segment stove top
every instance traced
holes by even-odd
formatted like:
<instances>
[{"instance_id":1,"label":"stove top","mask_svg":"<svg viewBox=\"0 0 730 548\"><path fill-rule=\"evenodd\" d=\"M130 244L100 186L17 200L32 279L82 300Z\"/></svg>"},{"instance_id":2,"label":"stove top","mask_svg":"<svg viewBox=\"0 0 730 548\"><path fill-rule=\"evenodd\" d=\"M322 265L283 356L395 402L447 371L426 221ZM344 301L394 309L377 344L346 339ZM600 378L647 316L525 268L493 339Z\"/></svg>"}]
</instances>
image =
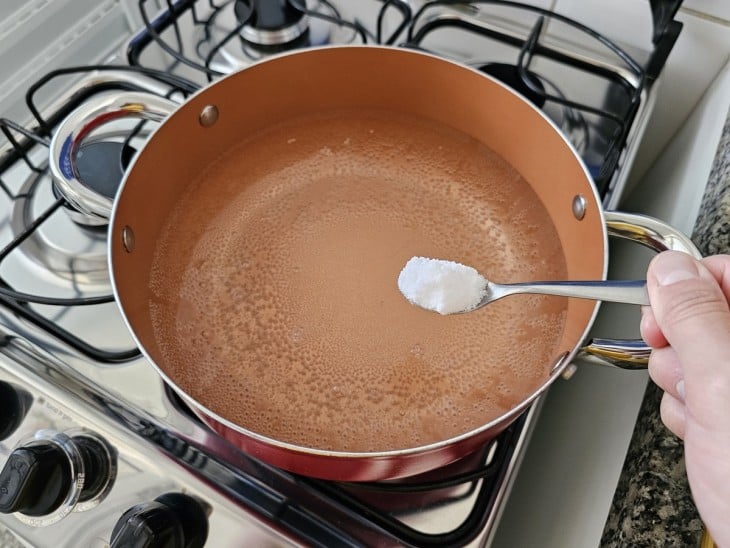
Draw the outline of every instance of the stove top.
<instances>
[{"instance_id":1,"label":"stove top","mask_svg":"<svg viewBox=\"0 0 730 548\"><path fill-rule=\"evenodd\" d=\"M375 484L343 484L296 476L244 455L204 427L165 385L135 347L113 300L107 267L105 223L75 210L53 182L49 146L56 128L80 105L119 90L146 91L178 102L220 76L292 47L345 43L375 43L426 50L476 67L513 86L552 117L585 161L607 208L616 203L652 104L652 87L680 30L673 16L680 2L656 3L654 50L630 54L609 39L561 15L517 2L435 2L171 1L139 1L134 10L143 27L131 37L124 50L99 65L62 68L41 75L26 91L27 121L0 120L0 212L0 322L0 514L0 523L21 542L33 546L121 546L135 535L154 546L236 546L243 544L380 545L487 545L539 408L539 403L478 454L441 470L406 480ZM121 121L107 125L84 141L79 171L93 191L111 198L131 158L154 128L154 123Z\"/></svg>"}]
</instances>

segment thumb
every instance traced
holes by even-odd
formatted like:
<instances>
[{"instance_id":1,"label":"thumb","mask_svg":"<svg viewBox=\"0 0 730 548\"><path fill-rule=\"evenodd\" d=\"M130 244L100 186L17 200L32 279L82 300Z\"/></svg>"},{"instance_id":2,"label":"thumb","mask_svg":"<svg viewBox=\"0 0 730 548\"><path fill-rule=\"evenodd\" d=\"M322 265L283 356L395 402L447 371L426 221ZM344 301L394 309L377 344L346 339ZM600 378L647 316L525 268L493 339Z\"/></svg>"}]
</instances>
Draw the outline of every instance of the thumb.
<instances>
[{"instance_id":1,"label":"thumb","mask_svg":"<svg viewBox=\"0 0 730 548\"><path fill-rule=\"evenodd\" d=\"M719 373L730 375L728 368L718 368L717 362L727 360L730 355L730 309L727 299L714 276L701 262L682 252L670 251L657 255L649 266L647 274L647 287L653 313L660 330L678 355L687 387L691 384L709 386Z\"/></svg>"}]
</instances>

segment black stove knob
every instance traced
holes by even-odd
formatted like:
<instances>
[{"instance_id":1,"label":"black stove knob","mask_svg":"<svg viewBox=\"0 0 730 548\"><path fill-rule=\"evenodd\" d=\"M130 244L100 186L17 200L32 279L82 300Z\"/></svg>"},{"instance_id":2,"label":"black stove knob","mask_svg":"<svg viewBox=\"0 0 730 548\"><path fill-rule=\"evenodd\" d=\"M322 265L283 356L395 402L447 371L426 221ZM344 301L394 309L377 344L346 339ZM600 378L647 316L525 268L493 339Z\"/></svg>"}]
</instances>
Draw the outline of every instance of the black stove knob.
<instances>
[{"instance_id":1,"label":"black stove knob","mask_svg":"<svg viewBox=\"0 0 730 548\"><path fill-rule=\"evenodd\" d=\"M206 512L201 502L193 497L179 493L167 493L158 497L153 501L137 505L126 511L118 521L112 532L110 548L203 548L208 535L208 522Z\"/></svg>"},{"instance_id":2,"label":"black stove knob","mask_svg":"<svg viewBox=\"0 0 730 548\"><path fill-rule=\"evenodd\" d=\"M36 433L36 440L13 449L0 473L0 513L18 513L33 517L48 516L55 513L52 519L60 519L75 508L78 503L87 503L85 510L99 503L110 490L116 475L115 453L102 439L90 433L83 433L70 438L66 434L45 430Z\"/></svg>"},{"instance_id":3,"label":"black stove knob","mask_svg":"<svg viewBox=\"0 0 730 548\"><path fill-rule=\"evenodd\" d=\"M108 489L116 474L116 467L110 450L98 439L85 435L76 435L72 440L83 462L84 476L84 482L77 502L82 503L97 498L102 492Z\"/></svg>"},{"instance_id":4,"label":"black stove knob","mask_svg":"<svg viewBox=\"0 0 730 548\"><path fill-rule=\"evenodd\" d=\"M20 512L29 516L41 516L49 514L59 508L70 491L73 481L70 463L62 449L53 443L44 442L15 449L10 455L0 475L0 512L5 513Z\"/></svg>"},{"instance_id":5,"label":"black stove knob","mask_svg":"<svg viewBox=\"0 0 730 548\"><path fill-rule=\"evenodd\" d=\"M32 402L32 397L27 392L5 381L0 381L0 441L7 439L17 430L25 416Z\"/></svg>"}]
</instances>

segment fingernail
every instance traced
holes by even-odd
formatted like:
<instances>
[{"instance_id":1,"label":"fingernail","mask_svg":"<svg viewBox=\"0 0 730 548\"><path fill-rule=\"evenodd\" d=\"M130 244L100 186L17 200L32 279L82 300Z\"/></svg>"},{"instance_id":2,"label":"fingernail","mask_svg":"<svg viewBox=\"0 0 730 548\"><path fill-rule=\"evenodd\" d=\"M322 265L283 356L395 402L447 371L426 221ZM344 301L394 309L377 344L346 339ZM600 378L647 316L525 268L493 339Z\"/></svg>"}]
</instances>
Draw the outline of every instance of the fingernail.
<instances>
[{"instance_id":1,"label":"fingernail","mask_svg":"<svg viewBox=\"0 0 730 548\"><path fill-rule=\"evenodd\" d=\"M694 259L688 255L682 252L667 252L659 254L654 260L650 269L659 284L663 286L671 285L680 281L695 278L699 276L699 272Z\"/></svg>"},{"instance_id":2,"label":"fingernail","mask_svg":"<svg viewBox=\"0 0 730 548\"><path fill-rule=\"evenodd\" d=\"M685 384L684 380L679 380L676 385L676 389L677 393L682 401L684 401L685 397Z\"/></svg>"}]
</instances>

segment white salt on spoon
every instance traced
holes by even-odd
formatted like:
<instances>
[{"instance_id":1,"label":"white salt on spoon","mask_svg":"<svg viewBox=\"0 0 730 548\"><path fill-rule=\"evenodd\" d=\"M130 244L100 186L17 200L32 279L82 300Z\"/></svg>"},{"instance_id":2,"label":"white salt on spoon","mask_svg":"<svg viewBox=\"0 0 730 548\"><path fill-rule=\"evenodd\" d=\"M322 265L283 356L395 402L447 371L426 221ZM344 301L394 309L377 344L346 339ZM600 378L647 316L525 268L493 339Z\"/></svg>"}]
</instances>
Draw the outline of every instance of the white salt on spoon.
<instances>
[{"instance_id":1,"label":"white salt on spoon","mask_svg":"<svg viewBox=\"0 0 730 548\"><path fill-rule=\"evenodd\" d=\"M473 311L501 298L515 294L532 293L643 305L650 305L645 280L627 280L549 281L525 283L497 284L489 281L474 268L451 261L421 257L412 257L402 270L398 278L398 287L407 300L417 306L443 315Z\"/></svg>"},{"instance_id":2,"label":"white salt on spoon","mask_svg":"<svg viewBox=\"0 0 730 548\"><path fill-rule=\"evenodd\" d=\"M486 295L487 289L487 280L476 269L456 262L422 257L412 257L403 268L398 278L398 287L407 300L415 305L444 315L468 311L476 307Z\"/></svg>"}]
</instances>

